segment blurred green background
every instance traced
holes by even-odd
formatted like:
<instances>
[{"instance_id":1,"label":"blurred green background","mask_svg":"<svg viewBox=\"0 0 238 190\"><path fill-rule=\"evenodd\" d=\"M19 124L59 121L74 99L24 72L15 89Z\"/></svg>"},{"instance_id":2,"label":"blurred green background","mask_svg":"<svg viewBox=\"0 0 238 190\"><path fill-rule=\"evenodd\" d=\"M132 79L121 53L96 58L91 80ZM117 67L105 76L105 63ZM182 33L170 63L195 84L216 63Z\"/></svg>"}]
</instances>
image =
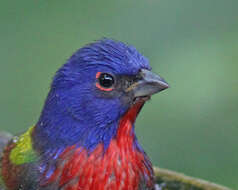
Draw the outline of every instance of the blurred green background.
<instances>
[{"instance_id":1,"label":"blurred green background","mask_svg":"<svg viewBox=\"0 0 238 190\"><path fill-rule=\"evenodd\" d=\"M149 58L154 71L163 76L170 84L171 88L153 97L144 108L137 121L137 134L140 141L155 165L210 180L238 190L238 55L238 0L232 0L107 0L69 0L25 0L1 1L0 12L0 54L1 58L0 69L0 84L1 88L0 99L0 129L16 133L22 132L37 121L52 78L55 72L75 50L90 42L103 37L109 37L123 41L133 45Z\"/></svg>"}]
</instances>

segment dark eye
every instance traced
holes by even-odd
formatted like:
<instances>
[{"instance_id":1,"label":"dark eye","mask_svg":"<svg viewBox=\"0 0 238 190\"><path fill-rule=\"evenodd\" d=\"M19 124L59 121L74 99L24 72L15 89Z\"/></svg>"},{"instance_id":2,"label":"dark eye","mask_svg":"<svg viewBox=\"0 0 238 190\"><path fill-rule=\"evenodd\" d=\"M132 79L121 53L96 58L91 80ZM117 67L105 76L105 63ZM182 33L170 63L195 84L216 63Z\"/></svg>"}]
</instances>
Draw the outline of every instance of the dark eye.
<instances>
[{"instance_id":1,"label":"dark eye","mask_svg":"<svg viewBox=\"0 0 238 190\"><path fill-rule=\"evenodd\" d=\"M114 85L115 81L113 76L107 73L100 73L99 77L98 75L98 80L101 87L106 88L110 88Z\"/></svg>"}]
</instances>

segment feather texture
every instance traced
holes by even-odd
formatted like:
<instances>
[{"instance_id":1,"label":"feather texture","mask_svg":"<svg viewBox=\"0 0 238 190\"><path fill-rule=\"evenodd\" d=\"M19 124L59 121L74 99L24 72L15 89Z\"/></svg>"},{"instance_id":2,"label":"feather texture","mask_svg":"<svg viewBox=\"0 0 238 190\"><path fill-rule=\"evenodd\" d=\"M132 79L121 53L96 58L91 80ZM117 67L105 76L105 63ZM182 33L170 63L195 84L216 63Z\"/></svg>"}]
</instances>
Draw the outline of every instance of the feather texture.
<instances>
[{"instance_id":1,"label":"feather texture","mask_svg":"<svg viewBox=\"0 0 238 190\"><path fill-rule=\"evenodd\" d=\"M133 47L120 42L108 39L104 39L88 45L80 49L59 69L54 78L39 119L36 125L17 138L13 138L6 147L7 138L0 138L0 148L5 146L1 162L2 166L1 175L7 190L82 190L154 190L154 173L149 159L137 140L134 129L134 124L137 116L149 96L167 87L165 81L150 72L151 68L147 59ZM114 82L112 90L103 90L97 86L100 84L98 73L103 73L111 76ZM134 87L143 92L143 96L135 96ZM144 94L142 83L147 86L148 95ZM157 85L163 84L162 89Z\"/></svg>"}]
</instances>

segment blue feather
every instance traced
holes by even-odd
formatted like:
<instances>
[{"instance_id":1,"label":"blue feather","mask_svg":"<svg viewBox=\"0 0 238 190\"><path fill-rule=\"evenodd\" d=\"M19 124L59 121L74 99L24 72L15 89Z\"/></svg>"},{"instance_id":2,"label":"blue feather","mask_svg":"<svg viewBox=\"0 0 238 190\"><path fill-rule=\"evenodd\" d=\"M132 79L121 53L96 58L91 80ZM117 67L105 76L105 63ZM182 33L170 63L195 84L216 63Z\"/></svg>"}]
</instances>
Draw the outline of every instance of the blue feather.
<instances>
[{"instance_id":1,"label":"blue feather","mask_svg":"<svg viewBox=\"0 0 238 190\"><path fill-rule=\"evenodd\" d=\"M109 39L104 39L88 45L79 50L59 69L54 78L42 112L33 134L34 145L37 150L44 153L48 150L61 148L76 144L85 148L91 152L99 143L103 143L105 148L107 148L111 139L115 136L120 118L128 109L128 105L123 104L119 98L110 98L100 97L95 86L95 77L97 72L108 72L117 75L134 75L138 73L140 69L151 69L147 59L143 56L133 47L120 42Z\"/></svg>"}]
</instances>

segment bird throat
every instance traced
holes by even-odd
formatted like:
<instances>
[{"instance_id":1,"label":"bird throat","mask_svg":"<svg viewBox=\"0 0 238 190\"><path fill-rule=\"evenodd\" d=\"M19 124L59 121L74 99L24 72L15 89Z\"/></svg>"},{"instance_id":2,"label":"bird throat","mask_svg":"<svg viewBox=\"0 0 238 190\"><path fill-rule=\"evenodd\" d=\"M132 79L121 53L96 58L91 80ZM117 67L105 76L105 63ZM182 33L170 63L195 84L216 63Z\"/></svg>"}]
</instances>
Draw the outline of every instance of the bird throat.
<instances>
[{"instance_id":1,"label":"bird throat","mask_svg":"<svg viewBox=\"0 0 238 190\"><path fill-rule=\"evenodd\" d=\"M66 148L57 160L56 167L53 172L47 170L52 170L52 166L47 166L45 171L43 173L44 179L40 185L47 187L54 185L61 189L66 190L86 189L91 190L114 190L125 189L123 190L132 189L152 189L153 185L153 171L151 163L137 142L133 129L133 124L140 110L144 104L144 101L138 101L132 106L120 120L116 136L112 140L105 151L103 144L98 144L96 148L90 153L83 147L77 147L76 145Z\"/></svg>"}]
</instances>

